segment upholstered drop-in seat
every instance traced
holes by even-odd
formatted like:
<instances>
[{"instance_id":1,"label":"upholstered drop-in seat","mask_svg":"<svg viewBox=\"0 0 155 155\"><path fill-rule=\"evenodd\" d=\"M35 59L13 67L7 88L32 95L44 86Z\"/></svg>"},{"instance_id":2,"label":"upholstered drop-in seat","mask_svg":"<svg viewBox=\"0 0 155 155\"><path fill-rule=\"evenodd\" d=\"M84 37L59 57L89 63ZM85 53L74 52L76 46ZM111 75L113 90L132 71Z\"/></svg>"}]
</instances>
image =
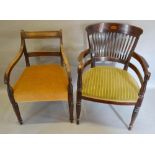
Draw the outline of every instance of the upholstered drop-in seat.
<instances>
[{"instance_id":1,"label":"upholstered drop-in seat","mask_svg":"<svg viewBox=\"0 0 155 155\"><path fill-rule=\"evenodd\" d=\"M26 67L19 79L16 83L13 89L14 89L14 96L16 101L19 102L26 102L45 101L58 101L62 100L63 101L67 101L68 99L68 82L67 75L64 69L64 68L57 64L49 64L47 65L38 65L34 66Z\"/></svg>"},{"instance_id":2,"label":"upholstered drop-in seat","mask_svg":"<svg viewBox=\"0 0 155 155\"><path fill-rule=\"evenodd\" d=\"M131 75L126 71L118 68L107 66L98 66L93 68L92 68L87 71L83 73L82 84L82 95L88 97L105 100L109 101L124 102L136 102L138 98L139 89L140 89L137 83Z\"/></svg>"}]
</instances>

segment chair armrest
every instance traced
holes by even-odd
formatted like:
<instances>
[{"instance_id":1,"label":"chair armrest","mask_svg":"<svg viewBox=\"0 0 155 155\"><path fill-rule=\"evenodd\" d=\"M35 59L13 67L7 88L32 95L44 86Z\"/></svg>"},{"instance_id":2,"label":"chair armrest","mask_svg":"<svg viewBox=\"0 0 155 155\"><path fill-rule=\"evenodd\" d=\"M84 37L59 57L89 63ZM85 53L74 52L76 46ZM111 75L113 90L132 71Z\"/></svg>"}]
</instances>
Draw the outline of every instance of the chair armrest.
<instances>
[{"instance_id":1,"label":"chair armrest","mask_svg":"<svg viewBox=\"0 0 155 155\"><path fill-rule=\"evenodd\" d=\"M82 52L80 54L78 58L79 63L78 68L78 73L77 86L77 90L78 94L80 94L81 96L82 90L82 73L84 69L87 65L91 64L92 60L93 59L87 60L89 61L84 62L84 58L89 54L90 54L90 50L88 49L87 49Z\"/></svg>"},{"instance_id":2,"label":"chair armrest","mask_svg":"<svg viewBox=\"0 0 155 155\"><path fill-rule=\"evenodd\" d=\"M87 48L86 50L82 51L79 56L78 59L79 63L78 67L79 69L83 69L85 65L83 59L84 61L84 59L90 52L89 48L88 50Z\"/></svg>"},{"instance_id":3,"label":"chair armrest","mask_svg":"<svg viewBox=\"0 0 155 155\"><path fill-rule=\"evenodd\" d=\"M13 60L9 65L5 72L4 78L4 82L5 84L9 84L10 86L9 81L10 83L10 76L11 72L22 56L24 52L24 43L25 42L21 41L21 44L19 52L17 54Z\"/></svg>"},{"instance_id":4,"label":"chair armrest","mask_svg":"<svg viewBox=\"0 0 155 155\"><path fill-rule=\"evenodd\" d=\"M71 79L71 68L67 58L64 52L63 45L61 44L60 48L62 49L60 49L63 61L63 63L65 66L65 68L67 72L69 78Z\"/></svg>"},{"instance_id":5,"label":"chair armrest","mask_svg":"<svg viewBox=\"0 0 155 155\"><path fill-rule=\"evenodd\" d=\"M137 53L135 52L133 52L132 57L138 61L141 65L144 72L145 77L148 79L149 79L151 74L148 69L149 67L149 66L147 62L144 58L145 57L143 57Z\"/></svg>"},{"instance_id":6,"label":"chair armrest","mask_svg":"<svg viewBox=\"0 0 155 155\"><path fill-rule=\"evenodd\" d=\"M139 93L139 99L142 100L144 96L144 94L146 90L147 83L151 75L151 74L148 69L149 67L149 66L145 59L140 55L135 52L133 52L132 57L138 61L140 63L144 73L144 77ZM140 101L139 103L141 103Z\"/></svg>"}]
</instances>

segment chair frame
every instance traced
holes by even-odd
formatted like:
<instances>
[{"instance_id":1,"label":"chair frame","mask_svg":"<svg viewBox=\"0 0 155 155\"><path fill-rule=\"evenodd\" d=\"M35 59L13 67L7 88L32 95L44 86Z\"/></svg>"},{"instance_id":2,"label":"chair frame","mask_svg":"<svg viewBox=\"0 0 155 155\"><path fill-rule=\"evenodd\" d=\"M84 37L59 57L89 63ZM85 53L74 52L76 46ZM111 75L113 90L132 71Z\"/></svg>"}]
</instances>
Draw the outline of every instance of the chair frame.
<instances>
[{"instance_id":1,"label":"chair frame","mask_svg":"<svg viewBox=\"0 0 155 155\"><path fill-rule=\"evenodd\" d=\"M23 124L23 121L20 112L18 104L15 99L14 96L13 88L10 82L10 77L11 73L15 66L19 61L22 56L24 55L25 59L26 67L28 67L30 66L30 62L29 57L48 56L56 56L60 57L61 61L61 65L64 66L67 73L68 79L68 101L70 118L70 122L72 123L74 118L73 117L73 111L74 107L73 102L73 90L71 74L71 69L68 61L66 56L65 55L63 47L62 30L56 31L30 31L32 32L22 30L21 33L21 42L20 49L18 53L14 59L10 64L5 72L4 81L7 86L7 90L9 98L15 113L20 124ZM29 52L29 53L27 52L25 39L47 39L50 38L59 38L60 40L60 52Z\"/></svg>"},{"instance_id":2,"label":"chair frame","mask_svg":"<svg viewBox=\"0 0 155 155\"><path fill-rule=\"evenodd\" d=\"M145 59L140 55L133 51L130 54L127 61L124 62L117 59L115 59L111 57L93 57L91 51L90 46L90 42L89 44L89 48L80 53L79 57L78 58L79 63L78 68L78 72L77 89L76 110L77 120L77 124L79 124L81 108L81 100L87 100L101 103L119 105L129 105L134 106L134 111L133 109L131 120L128 129L131 130L137 116L143 100L146 89L147 83L149 79L151 74L148 69L150 67L149 66ZM121 102L109 101L100 99L96 99L92 97L89 97L82 95L82 76L84 69L88 66L95 67L95 61L111 61L118 62L124 64L124 70L127 70L129 66L136 74L139 79L141 85L140 90L138 96L137 102L133 103L134 102ZM135 44L133 49L134 49L136 45L139 38L139 34L142 33L142 29L129 25L113 23L106 23L107 28L109 26L116 25L120 27L120 29L122 29L127 32L127 31L131 31L135 35L137 36L136 44ZM104 23L98 23L100 24L91 25L86 28L88 35L92 30L96 30L103 26ZM132 63L130 61L132 58L136 60L141 66L143 70L144 74L144 78L143 79L142 75L136 66ZM86 56L90 56L89 60L84 61ZM128 26L130 27L128 30L124 28L127 27ZM135 31L132 30L135 28ZM113 31L112 29L111 32Z\"/></svg>"}]
</instances>

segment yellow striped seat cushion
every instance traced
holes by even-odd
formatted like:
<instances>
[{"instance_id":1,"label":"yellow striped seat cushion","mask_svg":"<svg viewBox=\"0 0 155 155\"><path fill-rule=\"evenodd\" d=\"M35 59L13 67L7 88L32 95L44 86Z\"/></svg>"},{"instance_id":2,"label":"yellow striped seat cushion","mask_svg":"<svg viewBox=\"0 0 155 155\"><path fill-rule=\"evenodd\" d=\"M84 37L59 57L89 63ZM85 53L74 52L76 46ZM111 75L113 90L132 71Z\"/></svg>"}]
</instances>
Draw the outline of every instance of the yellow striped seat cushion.
<instances>
[{"instance_id":1,"label":"yellow striped seat cushion","mask_svg":"<svg viewBox=\"0 0 155 155\"><path fill-rule=\"evenodd\" d=\"M83 73L82 82L82 95L84 96L91 97L93 98L106 100L120 102L136 102L138 98L139 89L140 89L137 82L135 80L127 71L117 68L108 66L99 66L92 68L87 71Z\"/></svg>"}]
</instances>

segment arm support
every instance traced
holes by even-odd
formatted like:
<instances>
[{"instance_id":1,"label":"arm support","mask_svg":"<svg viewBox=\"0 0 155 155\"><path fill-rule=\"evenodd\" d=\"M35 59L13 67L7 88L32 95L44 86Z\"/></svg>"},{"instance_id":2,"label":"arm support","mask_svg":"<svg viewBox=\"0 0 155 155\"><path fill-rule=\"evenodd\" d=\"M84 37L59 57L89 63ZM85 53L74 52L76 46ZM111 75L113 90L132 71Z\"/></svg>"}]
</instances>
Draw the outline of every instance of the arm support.
<instances>
[{"instance_id":1,"label":"arm support","mask_svg":"<svg viewBox=\"0 0 155 155\"><path fill-rule=\"evenodd\" d=\"M135 52L134 51L132 57L136 59L141 65L144 73L144 77L141 88L140 87L139 96L141 100L144 96L145 91L146 89L147 83L151 75L151 74L148 69L149 67L149 66L145 59L141 56Z\"/></svg>"},{"instance_id":2,"label":"arm support","mask_svg":"<svg viewBox=\"0 0 155 155\"><path fill-rule=\"evenodd\" d=\"M143 78L146 78L147 76L148 80L151 74L148 69L149 67L149 66L145 59L140 55L135 52L133 52L132 57L138 61L141 65L144 72L144 76L146 76Z\"/></svg>"},{"instance_id":3,"label":"arm support","mask_svg":"<svg viewBox=\"0 0 155 155\"><path fill-rule=\"evenodd\" d=\"M77 87L77 91L80 96L81 94L82 89L81 91L82 88L82 73L85 67L90 64L92 63L92 59L90 59L84 63L84 59L90 52L90 50L88 49L84 50L86 51L81 52L78 58L79 63L78 68L78 76Z\"/></svg>"},{"instance_id":4,"label":"arm support","mask_svg":"<svg viewBox=\"0 0 155 155\"><path fill-rule=\"evenodd\" d=\"M61 44L60 50L63 64L65 67L68 77L68 94L69 92L68 97L69 97L68 100L72 102L73 102L73 89L72 82L71 73L71 69L68 61L66 56L64 52L63 45Z\"/></svg>"},{"instance_id":5,"label":"arm support","mask_svg":"<svg viewBox=\"0 0 155 155\"><path fill-rule=\"evenodd\" d=\"M6 70L4 78L4 82L5 84L9 84L10 80L10 76L11 72L12 71L14 67L18 62L22 56L24 52L24 43L22 40L21 43L20 49L16 56L10 64Z\"/></svg>"},{"instance_id":6,"label":"arm support","mask_svg":"<svg viewBox=\"0 0 155 155\"><path fill-rule=\"evenodd\" d=\"M71 68L67 58L64 52L63 45L61 45L61 53L63 61L63 63L64 65L69 79L71 79Z\"/></svg>"},{"instance_id":7,"label":"arm support","mask_svg":"<svg viewBox=\"0 0 155 155\"><path fill-rule=\"evenodd\" d=\"M86 51L81 52L78 58L79 63L78 68L78 69L82 69L82 71L84 67L88 65L86 61L86 63L84 63L84 59L90 52L90 50L88 49L84 50Z\"/></svg>"}]
</instances>

